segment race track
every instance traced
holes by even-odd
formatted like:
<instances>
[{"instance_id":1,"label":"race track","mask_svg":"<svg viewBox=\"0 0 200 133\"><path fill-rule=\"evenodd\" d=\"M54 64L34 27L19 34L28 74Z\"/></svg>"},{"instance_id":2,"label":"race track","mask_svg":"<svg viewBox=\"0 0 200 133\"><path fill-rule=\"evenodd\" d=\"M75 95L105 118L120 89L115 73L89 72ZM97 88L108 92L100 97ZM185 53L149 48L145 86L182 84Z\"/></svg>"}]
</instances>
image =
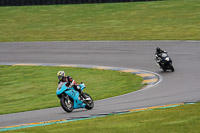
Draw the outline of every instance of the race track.
<instances>
[{"instance_id":1,"label":"race track","mask_svg":"<svg viewBox=\"0 0 200 133\"><path fill-rule=\"evenodd\" d=\"M71 113L67 113L60 107L26 112L3 115L0 115L0 127L7 126L44 121L50 120L65 119L76 117L90 116L98 114L104 114L113 112L146 107L177 103L188 102L195 102L200 100L200 88L198 84L200 75L200 41L101 41L79 42L73 41L75 42L40 42L6 43L0 43L0 64L19 63L37 63L60 64L78 64L95 65L113 67L121 67L151 71L159 74L162 78L162 82L155 86L145 90L132 93L122 96L96 101L95 102L95 108L89 111L84 109L75 110ZM159 46L168 52L172 59L175 68L175 72L162 72L155 64L154 58L155 48Z\"/></svg>"}]
</instances>

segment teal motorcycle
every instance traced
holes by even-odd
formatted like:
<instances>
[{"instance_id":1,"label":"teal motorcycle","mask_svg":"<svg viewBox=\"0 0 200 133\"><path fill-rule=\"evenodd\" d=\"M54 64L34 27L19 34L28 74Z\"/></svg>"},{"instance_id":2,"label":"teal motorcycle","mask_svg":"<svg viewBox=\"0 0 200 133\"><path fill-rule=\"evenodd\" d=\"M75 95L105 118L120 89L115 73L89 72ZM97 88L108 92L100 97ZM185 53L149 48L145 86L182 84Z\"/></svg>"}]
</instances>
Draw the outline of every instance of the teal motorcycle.
<instances>
[{"instance_id":1,"label":"teal motorcycle","mask_svg":"<svg viewBox=\"0 0 200 133\"><path fill-rule=\"evenodd\" d=\"M60 99L60 103L63 109L67 112L71 112L74 110L72 109L83 108L87 108L85 109L90 110L94 107L94 103L92 98L89 94L85 93L82 94L87 98L85 99L80 95L78 91L77 91L72 87L70 88L66 86L67 82L60 82L60 84L58 86L57 91L56 93L59 99ZM82 91L83 91L84 87L85 89L85 84L83 83L82 82L79 86Z\"/></svg>"}]
</instances>

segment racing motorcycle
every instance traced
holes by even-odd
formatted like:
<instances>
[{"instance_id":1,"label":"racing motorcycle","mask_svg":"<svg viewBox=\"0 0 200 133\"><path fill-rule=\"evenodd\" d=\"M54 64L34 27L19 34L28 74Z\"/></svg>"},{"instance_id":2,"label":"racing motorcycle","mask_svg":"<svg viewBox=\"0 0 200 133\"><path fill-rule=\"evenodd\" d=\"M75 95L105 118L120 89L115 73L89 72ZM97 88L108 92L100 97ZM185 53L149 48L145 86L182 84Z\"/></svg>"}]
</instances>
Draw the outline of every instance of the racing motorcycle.
<instances>
[{"instance_id":1,"label":"racing motorcycle","mask_svg":"<svg viewBox=\"0 0 200 133\"><path fill-rule=\"evenodd\" d=\"M77 91L72 87L70 88L66 86L67 82L60 82L60 84L58 86L57 91L56 93L58 97L60 100L61 107L67 112L72 112L74 108L75 109L80 108L85 108L89 110L90 110L94 107L94 103L92 98L89 94L85 93L82 94L87 98L85 99L80 95L78 91ZM79 86L82 91L85 87L85 85L82 81L81 84Z\"/></svg>"},{"instance_id":2,"label":"racing motorcycle","mask_svg":"<svg viewBox=\"0 0 200 133\"><path fill-rule=\"evenodd\" d=\"M174 67L173 67L171 58L169 57L167 53L161 53L161 56L157 56L156 54L156 65L164 71L171 70L173 73L174 71Z\"/></svg>"}]
</instances>

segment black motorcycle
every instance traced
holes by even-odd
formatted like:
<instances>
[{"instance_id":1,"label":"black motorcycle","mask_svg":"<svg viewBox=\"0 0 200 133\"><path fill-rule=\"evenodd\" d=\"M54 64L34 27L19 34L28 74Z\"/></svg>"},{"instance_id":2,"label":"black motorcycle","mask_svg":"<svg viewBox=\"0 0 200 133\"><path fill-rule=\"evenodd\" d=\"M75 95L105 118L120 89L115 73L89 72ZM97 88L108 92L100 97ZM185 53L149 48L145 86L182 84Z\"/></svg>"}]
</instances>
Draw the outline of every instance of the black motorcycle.
<instances>
[{"instance_id":1,"label":"black motorcycle","mask_svg":"<svg viewBox=\"0 0 200 133\"><path fill-rule=\"evenodd\" d=\"M167 53L161 53L160 56L157 56L156 54L156 62L157 66L163 70L163 71L172 70L170 71L174 72L174 67L173 67L171 58L169 57Z\"/></svg>"}]
</instances>

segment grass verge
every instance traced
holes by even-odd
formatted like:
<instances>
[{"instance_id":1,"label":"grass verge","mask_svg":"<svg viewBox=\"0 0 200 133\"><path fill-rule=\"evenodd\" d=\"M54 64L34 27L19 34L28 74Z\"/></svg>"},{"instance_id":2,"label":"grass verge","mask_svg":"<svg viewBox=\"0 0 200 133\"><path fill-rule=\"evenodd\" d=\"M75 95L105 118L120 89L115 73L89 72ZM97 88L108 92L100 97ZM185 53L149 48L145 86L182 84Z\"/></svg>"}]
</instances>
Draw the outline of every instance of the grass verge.
<instances>
[{"instance_id":1,"label":"grass verge","mask_svg":"<svg viewBox=\"0 0 200 133\"><path fill-rule=\"evenodd\" d=\"M114 115L98 118L86 120L72 122L60 124L56 124L48 126L37 127L31 128L27 128L18 130L8 131L9 132L14 132L18 133L23 132L36 133L34 132L41 133L49 133L66 132L75 133L79 132L84 133L88 133L88 131L95 133L134 133L132 132L140 133L144 133L142 132L149 133L173 133L189 133L187 132L194 133L199 133L199 129L200 117L199 113L200 111L200 103L196 103L198 104L189 105L185 105L173 108L163 109L156 109L147 111L130 113L118 115Z\"/></svg>"},{"instance_id":2,"label":"grass verge","mask_svg":"<svg viewBox=\"0 0 200 133\"><path fill-rule=\"evenodd\" d=\"M0 102L0 114L12 113L17 112L47 108L53 107L60 106L59 101L56 95L56 91L58 83L57 75L56 75L59 70L65 70L66 74L72 76L78 84L82 81L86 84L86 89L83 91L90 94L94 100L98 100L123 94L130 92L135 91L145 86L141 84L142 78L129 73L107 70L102 70L83 68L61 67L32 66L8 66L0 65L0 92L1 90L0 97L1 97Z\"/></svg>"},{"instance_id":3,"label":"grass verge","mask_svg":"<svg viewBox=\"0 0 200 133\"><path fill-rule=\"evenodd\" d=\"M200 0L164 0L162 1L136 2L130 3L117 3L95 4L65 5L41 6L0 7L0 14L1 18L0 25L0 42L39 41L53 41L86 40L200 40Z\"/></svg>"}]
</instances>

